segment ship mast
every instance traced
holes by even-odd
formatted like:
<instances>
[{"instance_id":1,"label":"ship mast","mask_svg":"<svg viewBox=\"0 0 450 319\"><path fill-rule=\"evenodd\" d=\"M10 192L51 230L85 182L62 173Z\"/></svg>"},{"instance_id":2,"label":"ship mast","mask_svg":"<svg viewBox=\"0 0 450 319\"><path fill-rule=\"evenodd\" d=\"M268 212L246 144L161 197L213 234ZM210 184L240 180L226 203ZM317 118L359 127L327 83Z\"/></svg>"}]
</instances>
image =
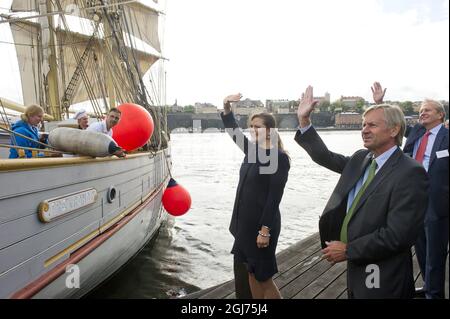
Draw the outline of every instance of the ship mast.
<instances>
[{"instance_id":1,"label":"ship mast","mask_svg":"<svg viewBox=\"0 0 450 319\"><path fill-rule=\"evenodd\" d=\"M34 12L33 20L28 17L8 17L16 49L20 72L24 104L40 104L46 112L57 120L61 120L72 105L90 100L95 112L101 108L97 100L102 99L106 108L113 107L119 103L130 102L141 104L157 117L157 111L150 105L159 104L158 86L153 77L160 80L161 74L150 71L147 76L150 80L152 95L146 90L143 77L153 64L162 58L159 34L159 16L161 12L155 4L156 0L143 4L137 1L123 3L116 0L79 1L75 0L60 1L38 0L13 0L11 7L12 12ZM59 26L52 15L60 14L62 26ZM65 11L64 6L74 5L79 10ZM71 79L67 83L62 79ZM67 20L66 16L74 17Z\"/></svg>"},{"instance_id":2,"label":"ship mast","mask_svg":"<svg viewBox=\"0 0 450 319\"><path fill-rule=\"evenodd\" d=\"M45 101L47 112L51 114L56 120L62 120L59 95L58 74L57 65L56 44L57 44L53 18L52 14L46 17L39 18L39 22L41 26L42 52L43 54L43 72L46 97ZM41 15L46 15L54 11L52 1L39 0L39 11Z\"/></svg>"},{"instance_id":3,"label":"ship mast","mask_svg":"<svg viewBox=\"0 0 450 319\"><path fill-rule=\"evenodd\" d=\"M106 88L109 101L109 109L116 107L116 95L115 88L113 80L113 76L112 72L105 72L106 74ZM107 20L103 25L104 26L105 34L108 35L112 34L112 29ZM107 41L106 44L109 48L111 53L112 51L113 53L113 45L114 45L112 41ZM105 62L104 60L105 65L107 64L106 60ZM108 105L105 105L106 108L108 108ZM105 9L106 14L108 14L106 10Z\"/></svg>"}]
</instances>

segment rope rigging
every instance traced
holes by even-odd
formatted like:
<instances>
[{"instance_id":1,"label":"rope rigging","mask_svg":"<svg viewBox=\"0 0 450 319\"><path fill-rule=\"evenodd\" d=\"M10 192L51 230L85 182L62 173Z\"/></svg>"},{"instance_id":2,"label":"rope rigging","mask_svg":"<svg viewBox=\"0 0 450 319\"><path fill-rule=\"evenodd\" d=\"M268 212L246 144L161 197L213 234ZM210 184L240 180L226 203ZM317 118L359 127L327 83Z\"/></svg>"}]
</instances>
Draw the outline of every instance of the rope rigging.
<instances>
[{"instance_id":1,"label":"rope rigging","mask_svg":"<svg viewBox=\"0 0 450 319\"><path fill-rule=\"evenodd\" d=\"M60 1L52 1L56 11L43 16L60 15L58 22L64 27L58 29L66 32L59 32L56 43L45 46L59 49L59 64L57 68L60 73L61 93L60 101L67 118L69 117L69 109L79 89L81 82L92 107L94 113L97 118L101 118L103 114L102 105L107 111L108 107L108 88L105 83L105 72L110 74L115 94L115 100L121 103L131 102L144 106L154 119L155 128L154 133L148 144L148 150L158 150L165 146L167 139L167 124L166 120L167 110L163 105L161 91L165 82L164 76L159 69L155 72L151 69L145 75L146 79L142 73L141 63L144 55L147 63L152 64L159 56L148 58L151 54L144 51L147 56L138 52L137 39L143 39L143 33L139 23L130 23L130 18L136 18L136 13L124 5L135 1L112 2L101 0L97 1L75 1L82 13L90 15L95 14L101 18L95 21L89 17L81 19L80 24L84 34L89 34L87 41L78 41L79 37L70 28ZM30 70L34 81L34 94L41 106L46 106L44 99L46 98L43 73L45 68L42 64L43 58L41 39L34 24L21 21L30 17L23 17L9 21L14 28L28 30L31 39L31 43L13 43L0 40L0 44L10 44L29 47L31 51L32 66ZM105 23L110 27L111 34L105 34ZM9 130L12 140L18 134ZM10 123L3 118L4 109L1 118L11 127ZM84 51L80 53L80 46L84 46ZM46 143L37 143L49 147ZM162 14L158 10L155 15ZM68 56L72 50L72 57ZM127 9L128 16L124 13ZM164 63L161 59L158 63Z\"/></svg>"}]
</instances>

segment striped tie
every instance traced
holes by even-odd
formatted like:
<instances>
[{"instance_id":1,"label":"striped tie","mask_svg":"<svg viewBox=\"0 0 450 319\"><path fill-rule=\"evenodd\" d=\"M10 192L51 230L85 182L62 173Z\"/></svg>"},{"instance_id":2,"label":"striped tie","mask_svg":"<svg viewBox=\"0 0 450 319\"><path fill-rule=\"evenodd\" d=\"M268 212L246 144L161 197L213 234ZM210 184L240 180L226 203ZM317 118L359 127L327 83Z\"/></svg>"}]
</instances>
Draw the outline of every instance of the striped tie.
<instances>
[{"instance_id":1,"label":"striped tie","mask_svg":"<svg viewBox=\"0 0 450 319\"><path fill-rule=\"evenodd\" d=\"M376 161L373 159L370 165L368 177L367 178L358 192L353 201L344 219L341 230L340 237L341 242L347 243L347 232L348 224L361 197L367 187L373 179L374 178L377 165Z\"/></svg>"}]
</instances>

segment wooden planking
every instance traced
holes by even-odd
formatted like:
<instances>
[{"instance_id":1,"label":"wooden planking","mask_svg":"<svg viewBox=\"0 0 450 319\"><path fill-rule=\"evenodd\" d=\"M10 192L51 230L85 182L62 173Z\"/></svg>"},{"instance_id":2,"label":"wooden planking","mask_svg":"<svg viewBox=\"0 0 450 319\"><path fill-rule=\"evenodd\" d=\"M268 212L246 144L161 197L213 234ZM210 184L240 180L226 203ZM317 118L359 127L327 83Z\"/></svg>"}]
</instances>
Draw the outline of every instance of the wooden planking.
<instances>
[{"instance_id":1,"label":"wooden planking","mask_svg":"<svg viewBox=\"0 0 450 319\"><path fill-rule=\"evenodd\" d=\"M216 288L210 291L199 297L199 299L223 299L229 294L233 292L235 287L234 284L234 280L231 280L221 285L216 286Z\"/></svg>"},{"instance_id":2,"label":"wooden planking","mask_svg":"<svg viewBox=\"0 0 450 319\"><path fill-rule=\"evenodd\" d=\"M218 284L218 285L207 288L203 290L199 290L195 292L189 294L181 298L186 298L188 295L190 299L199 299L203 298L204 300L203 296L209 293L213 290L225 284Z\"/></svg>"},{"instance_id":3,"label":"wooden planking","mask_svg":"<svg viewBox=\"0 0 450 319\"><path fill-rule=\"evenodd\" d=\"M309 247L317 247L320 241L319 234L315 233L315 234L311 235L304 239L290 246L277 254L277 262L279 265L279 269L286 261L299 256L295 255L300 251L304 255L308 253L304 251L311 248Z\"/></svg>"},{"instance_id":4,"label":"wooden planking","mask_svg":"<svg viewBox=\"0 0 450 319\"><path fill-rule=\"evenodd\" d=\"M313 254L318 252L320 249L320 243L318 243L318 234L314 234L301 241L296 243L285 250L277 254L277 261L279 264L279 273L274 277L275 279L281 274L295 266L303 262L309 264L308 258ZM233 297L229 295L234 295L234 279L216 287L214 289L206 291L204 295L196 297L202 299L208 298L219 299ZM184 298L191 298L190 294Z\"/></svg>"},{"instance_id":5,"label":"wooden planking","mask_svg":"<svg viewBox=\"0 0 450 319\"><path fill-rule=\"evenodd\" d=\"M288 284L283 287L279 284L280 291L283 298L291 299L291 298L325 272L331 268L331 264L325 260L321 260L319 256L319 262L315 263L310 267L306 269L302 270L300 276L298 276Z\"/></svg>"},{"instance_id":6,"label":"wooden planking","mask_svg":"<svg viewBox=\"0 0 450 319\"><path fill-rule=\"evenodd\" d=\"M279 286L284 286L296 278L315 264L320 261L320 257L318 255L320 251L320 244L318 234L314 234L291 246L287 249L277 254L277 261L279 264L279 273L274 278ZM198 298L202 299L207 298L218 299L235 297L234 288L234 279L222 284L185 296L184 298Z\"/></svg>"},{"instance_id":7,"label":"wooden planking","mask_svg":"<svg viewBox=\"0 0 450 319\"><path fill-rule=\"evenodd\" d=\"M304 268L308 268L319 261L316 254L321 250L318 233L316 233L299 242L296 243L288 248L277 254L277 260L279 272L273 277L279 288L284 282L288 282L293 278L288 275L294 273L299 273L299 269ZM224 298L231 299L235 298L235 293L233 291Z\"/></svg>"},{"instance_id":8,"label":"wooden planking","mask_svg":"<svg viewBox=\"0 0 450 319\"><path fill-rule=\"evenodd\" d=\"M326 261L321 259L321 249L320 245L319 234L316 233L303 240L292 245L288 248L277 254L277 259L279 271L274 277L274 280L280 290L283 298L292 299L348 299L347 290L346 263L340 263L332 265ZM187 295L183 298L190 299L196 298L227 299L235 299L234 284L234 280L230 280L225 283ZM413 248L413 272L417 287L423 284L421 277L416 255ZM446 298L448 298L448 270L447 268L446 287Z\"/></svg>"},{"instance_id":9,"label":"wooden planking","mask_svg":"<svg viewBox=\"0 0 450 319\"><path fill-rule=\"evenodd\" d=\"M336 299L342 294L346 294L347 286L347 275L346 270L338 277L325 289L318 294L315 298L318 299Z\"/></svg>"},{"instance_id":10,"label":"wooden planking","mask_svg":"<svg viewBox=\"0 0 450 319\"><path fill-rule=\"evenodd\" d=\"M297 278L303 274L308 271L321 261L320 252L319 250L315 250L314 252L307 257L298 260L296 265L284 271L280 272L276 278L274 278L275 282L280 289L286 286Z\"/></svg>"},{"instance_id":11,"label":"wooden planking","mask_svg":"<svg viewBox=\"0 0 450 319\"><path fill-rule=\"evenodd\" d=\"M338 297L337 299L348 299L347 289L341 293Z\"/></svg>"},{"instance_id":12,"label":"wooden planking","mask_svg":"<svg viewBox=\"0 0 450 319\"><path fill-rule=\"evenodd\" d=\"M413 275L416 287L422 287L424 283L422 277L420 270L420 268L418 262L417 257L414 250L413 251Z\"/></svg>"},{"instance_id":13,"label":"wooden planking","mask_svg":"<svg viewBox=\"0 0 450 319\"><path fill-rule=\"evenodd\" d=\"M324 273L319 277L307 286L302 290L292 297L292 299L312 299L317 297L321 292L325 290L341 276L341 275L346 273L346 263L342 262L344 263L339 263L332 266L328 271ZM346 286L346 282L344 282L344 289Z\"/></svg>"},{"instance_id":14,"label":"wooden planking","mask_svg":"<svg viewBox=\"0 0 450 319\"><path fill-rule=\"evenodd\" d=\"M298 267L300 263L301 264L306 266L314 262L314 258L316 258L320 252L321 248L320 244L321 243L317 242L308 247L301 247L296 250L291 252L284 261L279 261L278 256L277 257L277 261L279 270L279 274L283 273L290 270L294 267Z\"/></svg>"}]
</instances>

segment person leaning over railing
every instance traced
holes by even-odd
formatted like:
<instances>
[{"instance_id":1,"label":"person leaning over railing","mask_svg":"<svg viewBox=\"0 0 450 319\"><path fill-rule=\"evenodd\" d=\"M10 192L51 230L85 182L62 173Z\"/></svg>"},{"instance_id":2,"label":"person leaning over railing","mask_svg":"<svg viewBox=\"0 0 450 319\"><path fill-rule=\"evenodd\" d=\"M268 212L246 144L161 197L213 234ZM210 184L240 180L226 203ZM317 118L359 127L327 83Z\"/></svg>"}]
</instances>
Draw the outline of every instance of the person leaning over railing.
<instances>
[{"instance_id":1,"label":"person leaning over railing","mask_svg":"<svg viewBox=\"0 0 450 319\"><path fill-rule=\"evenodd\" d=\"M47 143L47 134L39 134L38 125L42 122L44 115L44 110L38 105L32 104L27 107L21 116L21 120L13 124L11 128L14 133L19 133L11 136L11 144L13 145L31 148L42 149L45 147L40 143ZM28 158L35 157L42 157L45 155L36 150L20 149L11 148L9 158L15 158L24 157Z\"/></svg>"}]
</instances>

